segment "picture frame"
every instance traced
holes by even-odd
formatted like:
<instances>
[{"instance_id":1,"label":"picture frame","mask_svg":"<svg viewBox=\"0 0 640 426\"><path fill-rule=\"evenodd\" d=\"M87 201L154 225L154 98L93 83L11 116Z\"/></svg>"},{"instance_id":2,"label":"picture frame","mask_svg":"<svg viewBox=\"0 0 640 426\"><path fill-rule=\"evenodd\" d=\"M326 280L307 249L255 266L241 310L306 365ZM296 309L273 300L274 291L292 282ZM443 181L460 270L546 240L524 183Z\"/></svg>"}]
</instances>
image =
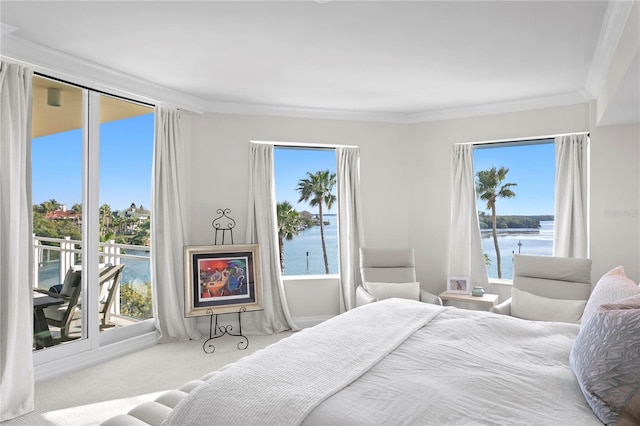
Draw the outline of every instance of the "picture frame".
<instances>
[{"instance_id":1,"label":"picture frame","mask_svg":"<svg viewBox=\"0 0 640 426\"><path fill-rule=\"evenodd\" d=\"M185 317L205 316L243 311L249 311L262 310L262 281L260 264L260 246L256 244L234 244L228 245L184 246Z\"/></svg>"},{"instance_id":2,"label":"picture frame","mask_svg":"<svg viewBox=\"0 0 640 426\"><path fill-rule=\"evenodd\" d=\"M447 293L462 294L470 294L472 289L471 283L469 277L456 277L450 276L447 280Z\"/></svg>"}]
</instances>

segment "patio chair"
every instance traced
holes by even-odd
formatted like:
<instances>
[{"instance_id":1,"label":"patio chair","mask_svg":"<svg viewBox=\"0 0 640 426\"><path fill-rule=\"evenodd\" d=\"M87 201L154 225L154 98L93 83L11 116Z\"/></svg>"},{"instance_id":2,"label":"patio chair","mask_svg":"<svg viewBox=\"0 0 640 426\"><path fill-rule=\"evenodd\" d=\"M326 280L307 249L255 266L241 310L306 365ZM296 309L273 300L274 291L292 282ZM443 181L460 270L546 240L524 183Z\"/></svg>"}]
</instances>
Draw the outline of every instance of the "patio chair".
<instances>
[{"instance_id":1,"label":"patio chair","mask_svg":"<svg viewBox=\"0 0 640 426\"><path fill-rule=\"evenodd\" d=\"M62 286L54 286L48 291L41 291L52 297L64 300L63 304L48 307L44 309L45 318L48 325L60 328L60 341L69 340L69 332L74 322L81 319L80 296L82 286L81 271L78 267L72 267L67 272L64 280Z\"/></svg>"},{"instance_id":2,"label":"patio chair","mask_svg":"<svg viewBox=\"0 0 640 426\"><path fill-rule=\"evenodd\" d=\"M123 269L124 269L125 264L119 265L110 265L101 270L99 276L100 298L100 310L100 326L101 330L107 328L115 326L110 320L111 310L119 287Z\"/></svg>"}]
</instances>

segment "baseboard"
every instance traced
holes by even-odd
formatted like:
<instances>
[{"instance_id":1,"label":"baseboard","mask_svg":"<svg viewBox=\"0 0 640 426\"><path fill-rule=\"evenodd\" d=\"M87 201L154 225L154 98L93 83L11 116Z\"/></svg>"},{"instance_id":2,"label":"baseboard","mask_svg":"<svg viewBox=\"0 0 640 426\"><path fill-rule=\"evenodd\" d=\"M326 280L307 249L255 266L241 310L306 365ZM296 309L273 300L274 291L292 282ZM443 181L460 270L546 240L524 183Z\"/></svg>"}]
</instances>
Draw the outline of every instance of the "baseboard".
<instances>
[{"instance_id":1,"label":"baseboard","mask_svg":"<svg viewBox=\"0 0 640 426\"><path fill-rule=\"evenodd\" d=\"M157 336L155 331L93 349L67 356L62 359L58 359L38 365L34 367L34 379L36 383L57 377L66 374L112 359L150 347L157 344Z\"/></svg>"},{"instance_id":2,"label":"baseboard","mask_svg":"<svg viewBox=\"0 0 640 426\"><path fill-rule=\"evenodd\" d=\"M300 317L292 318L293 322L301 329L312 327L321 323L333 317L334 316L315 316L313 317Z\"/></svg>"}]
</instances>

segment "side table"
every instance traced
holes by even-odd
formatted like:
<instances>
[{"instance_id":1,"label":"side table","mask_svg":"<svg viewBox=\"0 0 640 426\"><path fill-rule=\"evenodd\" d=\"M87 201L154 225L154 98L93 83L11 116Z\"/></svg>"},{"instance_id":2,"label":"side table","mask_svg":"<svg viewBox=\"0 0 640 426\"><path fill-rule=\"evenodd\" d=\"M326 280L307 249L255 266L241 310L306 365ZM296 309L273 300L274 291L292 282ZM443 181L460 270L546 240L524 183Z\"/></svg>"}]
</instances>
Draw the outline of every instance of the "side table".
<instances>
[{"instance_id":1,"label":"side table","mask_svg":"<svg viewBox=\"0 0 640 426\"><path fill-rule=\"evenodd\" d=\"M468 294L450 293L445 291L438 295L445 303L450 301L455 302L472 303L482 305L484 308L489 309L497 304L498 299L500 295L494 294L488 294L486 293L482 296L473 296Z\"/></svg>"}]
</instances>

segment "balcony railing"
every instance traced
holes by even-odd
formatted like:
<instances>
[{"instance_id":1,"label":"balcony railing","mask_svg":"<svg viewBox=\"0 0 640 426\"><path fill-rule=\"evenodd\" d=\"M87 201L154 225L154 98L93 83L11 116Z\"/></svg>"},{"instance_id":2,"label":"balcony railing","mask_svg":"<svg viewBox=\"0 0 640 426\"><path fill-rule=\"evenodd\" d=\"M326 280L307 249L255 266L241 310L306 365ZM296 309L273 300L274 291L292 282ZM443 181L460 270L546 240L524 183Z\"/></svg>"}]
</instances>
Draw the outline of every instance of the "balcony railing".
<instances>
[{"instance_id":1,"label":"balcony railing","mask_svg":"<svg viewBox=\"0 0 640 426\"><path fill-rule=\"evenodd\" d=\"M151 310L148 308L148 315L138 309L136 314L132 314L131 305L125 301L126 307L121 305L121 295L124 287L126 286L141 295L142 299L137 298L136 303L148 303L150 309L150 288L151 284L150 273L150 247L137 245L119 244L112 240L105 242L99 243L98 255L100 256L100 263L117 265L125 264L121 279L121 284L115 299L113 314L121 316L143 319L151 317ZM34 260L34 286L47 289L52 286L63 282L67 270L72 266L82 264L82 242L65 237L64 239L44 237L33 235Z\"/></svg>"}]
</instances>

